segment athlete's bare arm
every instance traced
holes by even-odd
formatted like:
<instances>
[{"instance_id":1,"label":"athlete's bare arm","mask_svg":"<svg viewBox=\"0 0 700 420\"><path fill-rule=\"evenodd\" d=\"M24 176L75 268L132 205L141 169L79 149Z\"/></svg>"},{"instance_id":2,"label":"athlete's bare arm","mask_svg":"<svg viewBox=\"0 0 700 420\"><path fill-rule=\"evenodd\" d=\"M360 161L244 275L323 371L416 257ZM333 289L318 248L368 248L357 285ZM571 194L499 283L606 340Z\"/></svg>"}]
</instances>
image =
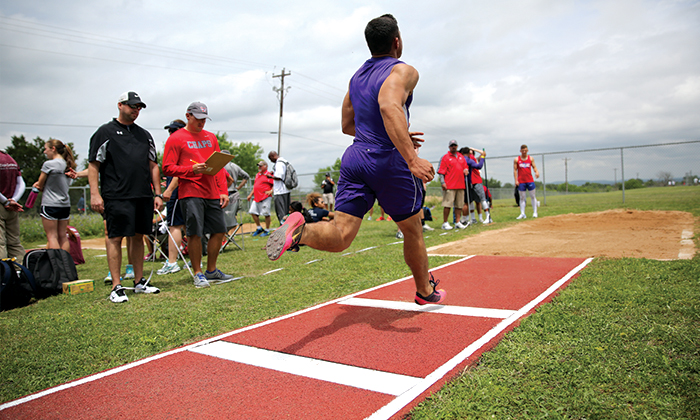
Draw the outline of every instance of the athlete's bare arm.
<instances>
[{"instance_id":1,"label":"athlete's bare arm","mask_svg":"<svg viewBox=\"0 0 700 420\"><path fill-rule=\"evenodd\" d=\"M533 171L534 169L535 174L535 178L539 178L539 172L536 166L534 159L531 159L531 164Z\"/></svg>"},{"instance_id":2,"label":"athlete's bare arm","mask_svg":"<svg viewBox=\"0 0 700 420\"><path fill-rule=\"evenodd\" d=\"M514 171L514 182L516 187L519 185L518 180L518 158L515 158L514 161L514 167L513 165Z\"/></svg>"},{"instance_id":3,"label":"athlete's bare arm","mask_svg":"<svg viewBox=\"0 0 700 420\"><path fill-rule=\"evenodd\" d=\"M378 96L378 102L385 128L390 139L407 163L412 173L421 180L428 182L434 178L435 172L431 163L425 159L419 158L415 152L414 139L408 131L408 126L404 109L405 102L417 84L419 77L418 72L411 66L404 64L396 64L390 74L384 82Z\"/></svg>"},{"instance_id":4,"label":"athlete's bare arm","mask_svg":"<svg viewBox=\"0 0 700 420\"><path fill-rule=\"evenodd\" d=\"M354 119L355 115L353 107L350 98L348 91L343 101L342 108L342 121L341 119L342 131L343 133L355 137L355 123Z\"/></svg>"}]
</instances>

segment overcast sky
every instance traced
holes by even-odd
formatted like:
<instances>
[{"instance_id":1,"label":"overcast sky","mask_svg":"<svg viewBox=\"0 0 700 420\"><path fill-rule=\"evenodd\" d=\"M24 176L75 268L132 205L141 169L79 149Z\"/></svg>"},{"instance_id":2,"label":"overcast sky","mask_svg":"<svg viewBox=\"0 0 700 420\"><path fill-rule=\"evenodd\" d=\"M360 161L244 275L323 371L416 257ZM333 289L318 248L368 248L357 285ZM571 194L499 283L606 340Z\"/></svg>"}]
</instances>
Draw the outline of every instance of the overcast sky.
<instances>
[{"instance_id":1,"label":"overcast sky","mask_svg":"<svg viewBox=\"0 0 700 420\"><path fill-rule=\"evenodd\" d=\"M605 0L601 1L531 0L481 2L469 0L443 1L251 1L56 0L0 2L0 150L8 146L12 135L51 137L74 143L81 160L87 156L89 139L96 128L117 115L116 100L126 90L136 90L148 106L136 122L150 131L161 150L168 134L162 127L174 118L183 118L190 101L201 101L209 106L211 119L205 130L227 132L231 141L259 143L266 153L277 147L279 103L273 88L279 87L282 68L287 70L281 152L302 173L314 172L320 167L331 165L353 139L340 133L340 108L350 77L369 55L362 33L368 20L390 12L398 19L404 42L403 60L421 73L411 110L412 129L426 132L421 156L435 162L447 151L448 140L487 150L490 156L517 155L520 143L527 143L532 153L659 143L700 139L700 5L698 1ZM652 153L677 165L674 176L697 168L698 146L691 148L663 148ZM488 176L512 181L512 159L493 160ZM574 179L596 155L572 155L568 179ZM547 181L563 179L563 155L547 161ZM593 169L602 172L596 179L613 179L613 168ZM657 171L644 162L641 177L653 177ZM628 179L636 169L626 168Z\"/></svg>"}]
</instances>

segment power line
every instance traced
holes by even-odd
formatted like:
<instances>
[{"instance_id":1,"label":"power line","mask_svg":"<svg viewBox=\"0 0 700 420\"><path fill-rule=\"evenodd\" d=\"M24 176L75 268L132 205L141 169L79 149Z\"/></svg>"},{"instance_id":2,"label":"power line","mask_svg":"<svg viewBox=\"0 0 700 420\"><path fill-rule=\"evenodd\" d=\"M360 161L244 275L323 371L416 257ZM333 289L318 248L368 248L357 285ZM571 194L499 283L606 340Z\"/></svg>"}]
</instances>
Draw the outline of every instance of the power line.
<instances>
[{"instance_id":1,"label":"power line","mask_svg":"<svg viewBox=\"0 0 700 420\"><path fill-rule=\"evenodd\" d=\"M95 129L98 127L95 125L63 124L45 123L17 122L0 121L0 125L20 125L39 126L58 127L81 128L86 128ZM215 131L219 131L237 133L266 134L276 134L278 133L273 131L251 130L231 130L219 129ZM156 131L162 129L162 127L142 127L148 130Z\"/></svg>"},{"instance_id":2,"label":"power line","mask_svg":"<svg viewBox=\"0 0 700 420\"><path fill-rule=\"evenodd\" d=\"M14 25L10 23L0 23L5 25L16 26L27 29L44 32L53 33L79 38L81 36L72 34L73 33L85 35L96 38L94 41L99 42L106 42L110 43L104 47L112 48L113 44L117 44L130 47L129 52L135 49L152 50L177 54L179 59L181 55L191 56L196 56L202 58L211 59L230 63L245 64L252 67L269 67L269 64L259 63L251 61L236 59L209 54L175 48L156 45L143 42L134 43L133 41L124 41L123 38L117 38L59 27L53 25L41 24L41 28L30 27ZM40 24L20 19L0 16L0 19L12 20L32 25L38 25ZM64 32L54 32L43 29L45 27L53 28ZM39 34L31 34L38 36L47 36ZM71 41L75 43L80 41Z\"/></svg>"}]
</instances>

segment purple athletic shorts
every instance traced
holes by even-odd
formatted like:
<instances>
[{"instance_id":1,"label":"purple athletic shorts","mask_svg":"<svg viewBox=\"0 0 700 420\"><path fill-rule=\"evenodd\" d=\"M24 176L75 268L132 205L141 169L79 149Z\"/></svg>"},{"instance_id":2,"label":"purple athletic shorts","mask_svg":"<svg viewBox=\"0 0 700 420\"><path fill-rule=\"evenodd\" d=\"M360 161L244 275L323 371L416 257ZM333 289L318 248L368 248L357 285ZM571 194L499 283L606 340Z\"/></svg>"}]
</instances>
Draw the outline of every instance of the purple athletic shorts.
<instances>
[{"instance_id":1,"label":"purple athletic shorts","mask_svg":"<svg viewBox=\"0 0 700 420\"><path fill-rule=\"evenodd\" d=\"M423 183L411 173L405 160L396 148L389 148L361 143L353 143L344 153L341 166L336 197L336 210L361 218L373 206L376 198L384 211L396 221L405 220L421 210L424 200L424 190Z\"/></svg>"}]
</instances>

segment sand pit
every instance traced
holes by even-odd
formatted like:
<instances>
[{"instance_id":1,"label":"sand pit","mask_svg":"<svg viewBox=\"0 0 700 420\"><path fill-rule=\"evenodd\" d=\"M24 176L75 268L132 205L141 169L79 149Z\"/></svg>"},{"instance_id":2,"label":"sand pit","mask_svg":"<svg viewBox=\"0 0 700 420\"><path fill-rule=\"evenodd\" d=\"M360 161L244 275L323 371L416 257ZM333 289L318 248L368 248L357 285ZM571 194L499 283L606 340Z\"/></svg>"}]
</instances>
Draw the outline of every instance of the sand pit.
<instances>
[{"instance_id":1,"label":"sand pit","mask_svg":"<svg viewBox=\"0 0 700 420\"><path fill-rule=\"evenodd\" d=\"M527 219L511 227L484 232L459 241L430 248L428 254L453 255L495 255L551 257L627 257L665 260L693 258L695 248L692 240L693 234L694 218L690 213L673 211L610 210L602 212L553 216L536 219Z\"/></svg>"}]
</instances>

